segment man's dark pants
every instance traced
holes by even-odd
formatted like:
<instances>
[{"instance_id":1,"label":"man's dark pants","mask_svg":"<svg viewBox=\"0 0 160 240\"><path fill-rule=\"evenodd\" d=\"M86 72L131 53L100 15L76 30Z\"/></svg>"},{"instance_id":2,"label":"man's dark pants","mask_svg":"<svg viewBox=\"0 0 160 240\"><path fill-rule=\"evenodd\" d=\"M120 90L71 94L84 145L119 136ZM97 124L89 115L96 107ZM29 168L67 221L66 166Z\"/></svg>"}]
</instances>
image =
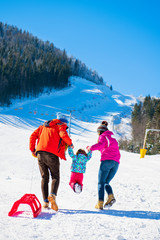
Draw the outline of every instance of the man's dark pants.
<instances>
[{"instance_id":1,"label":"man's dark pants","mask_svg":"<svg viewBox=\"0 0 160 240\"><path fill-rule=\"evenodd\" d=\"M41 183L41 187L43 199L44 200L46 201L48 198L48 190L49 176L50 174L52 179L51 186L51 193L57 195L57 193L59 185L60 178L59 169L60 164L59 161L59 157L51 153L43 151L39 151L37 154L38 162L41 175L42 178Z\"/></svg>"}]
</instances>

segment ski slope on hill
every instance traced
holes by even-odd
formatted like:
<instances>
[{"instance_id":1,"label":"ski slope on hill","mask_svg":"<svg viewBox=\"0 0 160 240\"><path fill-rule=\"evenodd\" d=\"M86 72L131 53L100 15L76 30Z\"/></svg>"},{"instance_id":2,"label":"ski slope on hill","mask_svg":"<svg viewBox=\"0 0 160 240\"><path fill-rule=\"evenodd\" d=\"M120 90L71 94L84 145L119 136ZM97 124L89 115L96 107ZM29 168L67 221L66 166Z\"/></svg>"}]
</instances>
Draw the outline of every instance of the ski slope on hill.
<instances>
[{"instance_id":1,"label":"ski slope on hill","mask_svg":"<svg viewBox=\"0 0 160 240\"><path fill-rule=\"evenodd\" d=\"M81 78L75 77L70 77L70 87L59 91L56 90L51 92L50 94L45 93L38 97L39 98L31 99L15 100L12 105L8 108L0 108L0 122L9 124L14 126L26 128L36 127L40 124L45 120L49 120L55 118L57 112L62 112L69 116L71 110L73 118L81 120L87 122L100 122L102 118L104 118L109 121L110 127L114 126L114 130L117 134L117 136L130 137L130 121L131 111L133 106L137 101L136 97L130 96L126 96L119 93L115 91L111 91L106 85L98 85L94 83Z\"/></svg>"},{"instance_id":2,"label":"ski slope on hill","mask_svg":"<svg viewBox=\"0 0 160 240\"><path fill-rule=\"evenodd\" d=\"M152 156L146 156L141 160L139 154L134 154L121 151L121 162L117 174L113 180L112 185L117 202L111 209L99 211L94 208L97 201L97 185L100 154L95 151L91 159L87 164L87 170L84 176L84 187L82 193L78 195L73 192L69 185L71 159L67 153L67 161L62 160L60 168L61 174L60 186L58 192L57 201L59 208L58 212L43 209L41 214L37 218L33 218L31 210L28 205L20 205L16 216L12 217L8 217L8 213L13 205L13 203L19 199L26 193L34 193L42 203L42 198L40 184L41 179L36 158L33 158L29 150L29 137L33 130L40 124L46 120L56 118L56 112L62 112L68 116L72 110L71 135L75 152L80 148L84 148L97 142L97 135L96 130L102 120L108 120L109 124L109 129L114 131L116 137L125 136L130 137L130 118L131 110L137 99L131 96L125 96L115 91L111 91L106 85L97 85L84 79L71 77L71 86L61 91L54 91L49 94L45 94L35 99L31 99L15 100L10 108L0 108L0 167L1 171L0 178L0 239L5 240L18 240L22 239L29 240L49 240L53 239L60 240L101 240L105 239L112 240L160 240L160 186L159 181L160 155Z\"/></svg>"},{"instance_id":3,"label":"ski slope on hill","mask_svg":"<svg viewBox=\"0 0 160 240\"><path fill-rule=\"evenodd\" d=\"M84 187L81 194L75 194L71 189L69 184L71 160L67 153L67 161L61 160L61 180L57 198L57 202L59 206L59 211L55 212L52 210L43 210L37 218L33 218L31 210L28 205L20 205L16 216L8 218L8 214L14 202L19 199L26 193L34 193L42 203L42 198L40 186L41 179L36 158L33 158L28 148L29 137L34 129L29 129L19 128L6 124L0 123L0 132L1 136L0 141L0 167L1 171L0 180L0 216L0 239L5 240L21 240L19 239L31 240L35 239L42 240L66 240L86 240L90 239L95 240L105 239L112 240L160 240L160 214L159 210L160 202L160 188L159 181L160 155L152 156L146 156L141 160L139 154L134 154L121 151L121 162L117 174L113 180L112 185L117 202L113 205L111 209L98 211L94 207L97 201L97 183L99 163L100 156L98 152L94 152L92 158L87 164L87 170L84 176ZM75 147L74 152L79 148L83 148L96 142L97 138L96 129L99 123L90 123L76 120L71 127L73 127L71 136Z\"/></svg>"}]
</instances>

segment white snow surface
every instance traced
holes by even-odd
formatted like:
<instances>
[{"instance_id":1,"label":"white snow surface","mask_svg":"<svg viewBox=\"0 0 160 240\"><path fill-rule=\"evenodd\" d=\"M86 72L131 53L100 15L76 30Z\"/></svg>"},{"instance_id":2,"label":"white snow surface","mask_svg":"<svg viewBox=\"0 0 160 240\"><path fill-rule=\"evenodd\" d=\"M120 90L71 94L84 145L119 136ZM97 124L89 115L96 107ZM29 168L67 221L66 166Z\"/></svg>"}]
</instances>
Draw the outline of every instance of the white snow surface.
<instances>
[{"instance_id":1,"label":"white snow surface","mask_svg":"<svg viewBox=\"0 0 160 240\"><path fill-rule=\"evenodd\" d=\"M117 202L110 209L98 210L94 208L97 201L98 195L97 191L98 173L100 162L100 152L94 151L91 159L87 164L87 169L84 175L83 190L81 194L75 194L69 185L71 160L67 152L67 161L60 160L60 172L61 176L57 199L59 211L55 212L51 209L42 209L41 214L37 218L33 218L32 212L30 206L26 204L21 204L15 216L9 217L8 214L15 201L19 200L25 193L30 193L35 194L42 204L41 186L41 179L36 158L32 157L29 148L29 137L39 123L50 118L52 113L55 116L58 107L64 112L65 104L69 106L69 101L72 103L69 107L76 108L71 124L71 137L73 141L75 153L80 148L85 148L97 142L97 135L96 130L101 120L114 118L115 124L120 124L122 120L121 128L125 128L127 120L129 117L129 106L125 106L121 111L122 106L111 104L114 99L118 99L125 104L129 104L130 100L136 101L133 97L127 97L115 92L110 95L106 94L104 104L106 104L106 109L99 104L98 113L96 115L96 109L84 110L84 113L78 112L77 107L82 108L84 98L81 98L77 106L76 92L75 93L75 101L71 96L67 103L63 101L68 94L76 91L77 87L73 85L71 88L61 92L55 92L52 97L43 95L39 100L32 100L21 102L15 102L15 105L7 109L2 109L0 117L0 167L1 171L0 180L0 240L21 240L19 239L31 240L35 239L42 240L90 240L132 240L136 239L141 240L160 240L160 179L159 175L160 163L160 155L148 156L144 158L140 158L140 154L135 154L121 151L121 157L119 169L115 177L111 182ZM83 80L84 86L79 83L79 88L81 88L84 94L99 94L98 88L102 92L110 90ZM37 111L40 114L40 109L48 111L48 115L39 115L28 113L34 110L34 102L36 106L46 106L42 108L37 107ZM55 95L62 98L61 104L56 101ZM55 99L56 104L51 104L48 98ZM122 119L115 119L116 114L123 116ZM115 131L117 138L120 132ZM94 99L88 101L92 104ZM109 105L105 102L108 98ZM112 127L112 122L108 124ZM88 89L85 87L88 83ZM122 110L126 110L125 114ZM90 118L94 118L89 122Z\"/></svg>"}]
</instances>

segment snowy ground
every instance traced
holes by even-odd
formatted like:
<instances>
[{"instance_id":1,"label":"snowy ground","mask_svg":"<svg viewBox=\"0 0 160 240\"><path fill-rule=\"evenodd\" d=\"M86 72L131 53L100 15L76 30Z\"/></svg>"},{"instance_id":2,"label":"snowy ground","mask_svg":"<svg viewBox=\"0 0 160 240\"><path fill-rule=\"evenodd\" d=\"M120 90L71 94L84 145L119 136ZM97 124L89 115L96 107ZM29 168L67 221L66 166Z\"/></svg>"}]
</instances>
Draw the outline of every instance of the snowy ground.
<instances>
[{"instance_id":1,"label":"snowy ground","mask_svg":"<svg viewBox=\"0 0 160 240\"><path fill-rule=\"evenodd\" d=\"M0 167L1 171L0 180L0 240L19 240L23 239L28 240L34 239L43 240L81 240L102 240L106 239L111 240L160 240L160 180L159 176L160 162L160 155L152 156L146 156L141 160L139 154L134 154L121 151L121 163L117 175L112 181L112 185L117 202L111 209L99 211L94 208L97 201L97 177L100 157L99 152L94 152L92 159L88 162L86 174L84 176L84 187L83 192L79 195L74 194L68 185L69 181L71 160L67 154L67 161L61 161L61 180L57 200L59 206L59 210L56 214L53 210L42 210L42 212L37 218L33 218L29 205L20 205L19 209L19 214L13 217L8 217L8 214L14 202L20 198L26 193L34 193L42 203L40 184L40 176L36 158L33 158L28 149L29 137L33 129L18 128L6 124L0 123ZM73 127L71 136L76 150L97 142L96 130L98 123L77 122Z\"/></svg>"}]
</instances>

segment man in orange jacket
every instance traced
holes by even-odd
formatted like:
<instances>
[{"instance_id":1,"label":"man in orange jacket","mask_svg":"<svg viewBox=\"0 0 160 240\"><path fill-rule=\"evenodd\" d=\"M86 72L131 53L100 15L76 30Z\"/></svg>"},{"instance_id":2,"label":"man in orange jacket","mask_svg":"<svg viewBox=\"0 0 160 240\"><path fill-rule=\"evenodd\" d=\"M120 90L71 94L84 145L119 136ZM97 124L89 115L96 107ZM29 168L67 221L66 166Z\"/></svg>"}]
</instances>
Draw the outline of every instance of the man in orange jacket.
<instances>
[{"instance_id":1,"label":"man in orange jacket","mask_svg":"<svg viewBox=\"0 0 160 240\"><path fill-rule=\"evenodd\" d=\"M56 197L59 185L60 174L59 169L60 161L59 163L59 158L66 160L65 155L65 146L68 145L73 148L72 141L68 135L67 130L67 125L68 121L63 114L58 114L57 119L52 119L54 120L47 121L33 132L30 137L30 148L32 155L37 156L38 160L39 167L42 179L41 182L41 187L43 199L44 200L43 207L48 208L50 201L52 210L58 211L58 207L56 201ZM51 193L48 197L49 170L51 175L52 180L51 187Z\"/></svg>"}]
</instances>

